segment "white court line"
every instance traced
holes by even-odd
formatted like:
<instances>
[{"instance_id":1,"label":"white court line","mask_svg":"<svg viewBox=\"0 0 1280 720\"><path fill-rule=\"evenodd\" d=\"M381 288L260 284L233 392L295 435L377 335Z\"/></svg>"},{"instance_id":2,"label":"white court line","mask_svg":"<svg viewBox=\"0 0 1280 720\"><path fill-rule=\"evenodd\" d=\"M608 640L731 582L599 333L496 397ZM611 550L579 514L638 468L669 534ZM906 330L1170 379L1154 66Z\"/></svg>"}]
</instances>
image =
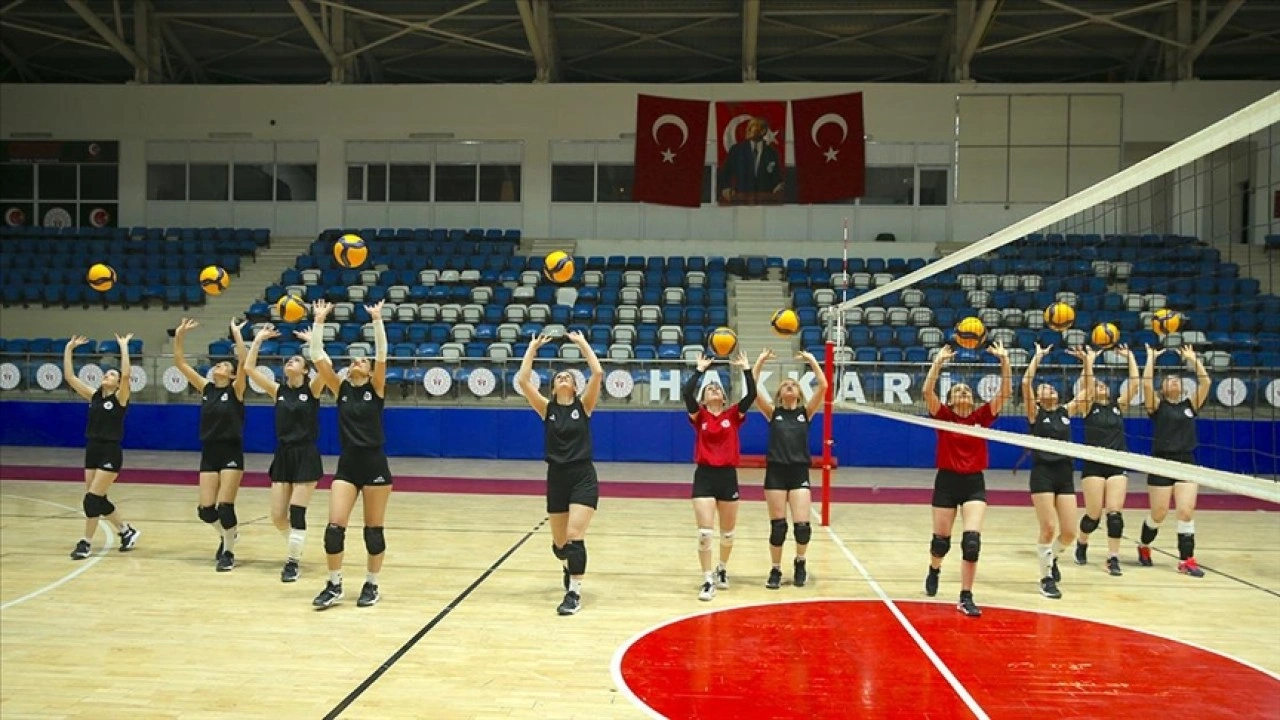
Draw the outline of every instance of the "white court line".
<instances>
[{"instance_id":1,"label":"white court line","mask_svg":"<svg viewBox=\"0 0 1280 720\"><path fill-rule=\"evenodd\" d=\"M879 584L859 561L835 532L829 524L826 529L830 537L890 611L956 693L979 720L989 720L989 717L907 618L900 610Z\"/></svg>"},{"instance_id":2,"label":"white court line","mask_svg":"<svg viewBox=\"0 0 1280 720\"><path fill-rule=\"evenodd\" d=\"M102 559L109 549L109 543L103 544L99 551L91 558L87 560L75 570L59 579L25 595L6 602L0 605L0 611L2 611L36 597L56 588L68 582L88 570ZM43 504L74 512L80 512L75 508L58 503L39 499L9 494L0 493L0 497L10 498ZM108 523L104 520L99 523L99 529L106 535L108 542L112 536L102 527Z\"/></svg>"}]
</instances>

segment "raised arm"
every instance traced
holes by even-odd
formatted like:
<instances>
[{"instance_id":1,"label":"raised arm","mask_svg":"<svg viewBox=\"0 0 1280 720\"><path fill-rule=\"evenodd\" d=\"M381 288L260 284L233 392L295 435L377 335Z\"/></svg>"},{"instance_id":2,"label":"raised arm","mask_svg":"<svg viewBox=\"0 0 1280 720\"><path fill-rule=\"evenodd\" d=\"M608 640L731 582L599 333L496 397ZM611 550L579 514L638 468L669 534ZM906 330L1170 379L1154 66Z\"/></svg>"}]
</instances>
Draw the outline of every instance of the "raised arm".
<instances>
[{"instance_id":1,"label":"raised arm","mask_svg":"<svg viewBox=\"0 0 1280 720\"><path fill-rule=\"evenodd\" d=\"M375 360L370 381L374 391L379 397L385 397L388 348L387 336L382 314L384 302L380 301L372 306L365 306L370 315L374 330Z\"/></svg>"},{"instance_id":2,"label":"raised arm","mask_svg":"<svg viewBox=\"0 0 1280 720\"><path fill-rule=\"evenodd\" d=\"M738 411L740 416L745 416L758 394L755 380L749 363L744 352L740 350L730 364L743 370L745 391L744 397L737 403Z\"/></svg>"},{"instance_id":3,"label":"raised arm","mask_svg":"<svg viewBox=\"0 0 1280 720\"><path fill-rule=\"evenodd\" d=\"M1195 352L1191 345L1183 345L1180 351L1184 360L1192 364L1196 373L1197 389L1192 401L1194 407L1198 412L1207 400L1210 393L1210 378L1201 359Z\"/></svg>"},{"instance_id":4,"label":"raised arm","mask_svg":"<svg viewBox=\"0 0 1280 720\"><path fill-rule=\"evenodd\" d=\"M257 372L257 362L262 344L270 335L266 332L260 331L255 337L249 348L245 357L241 358L233 384L239 397L242 401L246 390L249 368L253 368L253 372Z\"/></svg>"},{"instance_id":5,"label":"raised arm","mask_svg":"<svg viewBox=\"0 0 1280 720\"><path fill-rule=\"evenodd\" d=\"M684 401L688 415L692 418L697 416L699 408L697 397L697 391L704 373L713 360L700 353L695 366L695 371L682 387L681 397Z\"/></svg>"},{"instance_id":6,"label":"raised arm","mask_svg":"<svg viewBox=\"0 0 1280 720\"><path fill-rule=\"evenodd\" d=\"M118 400L122 406L127 406L131 395L131 385L130 380L132 367L128 344L133 337L133 333L122 335L115 335L120 351L121 364L119 369L120 375L119 387L116 394Z\"/></svg>"},{"instance_id":7,"label":"raised arm","mask_svg":"<svg viewBox=\"0 0 1280 720\"><path fill-rule=\"evenodd\" d=\"M1154 349L1147 345L1142 384L1144 406L1148 414L1153 414L1157 410L1160 401L1155 391L1154 382L1154 367L1156 358L1163 353L1165 349Z\"/></svg>"},{"instance_id":8,"label":"raised arm","mask_svg":"<svg viewBox=\"0 0 1280 720\"><path fill-rule=\"evenodd\" d=\"M248 377L263 390L263 392L275 398L280 386L269 376L258 369L256 362L257 355L263 342L267 339L279 337L280 335L273 325L267 324L261 327L255 336L254 343L255 350L251 350L245 353L245 357L252 352L255 362L251 363L242 359Z\"/></svg>"},{"instance_id":9,"label":"raised arm","mask_svg":"<svg viewBox=\"0 0 1280 720\"><path fill-rule=\"evenodd\" d=\"M1069 415L1082 416L1087 413L1093 403L1094 393L1094 365L1098 353L1092 348L1085 346L1083 351L1079 350L1069 351L1072 355L1082 359L1083 365L1080 381L1081 389L1066 406Z\"/></svg>"},{"instance_id":10,"label":"raised arm","mask_svg":"<svg viewBox=\"0 0 1280 720\"><path fill-rule=\"evenodd\" d=\"M942 404L936 393L936 387L942 367L954 357L955 351L948 345L943 345L935 357L925 378L923 390L923 398L929 415L936 415Z\"/></svg>"},{"instance_id":11,"label":"raised arm","mask_svg":"<svg viewBox=\"0 0 1280 720\"><path fill-rule=\"evenodd\" d=\"M298 334L298 337L307 339L311 360L316 369L317 377L322 383L336 398L340 388L341 380L334 370L331 358L327 356L323 346L324 324L326 318L332 307L328 301L322 299L314 302L312 310L312 326L310 330Z\"/></svg>"},{"instance_id":12,"label":"raised arm","mask_svg":"<svg viewBox=\"0 0 1280 720\"><path fill-rule=\"evenodd\" d=\"M1024 410L1029 423L1035 423L1038 407L1035 397L1034 383L1040 361L1051 349L1053 345L1042 346L1035 342L1035 351L1025 371L1022 384L1022 394L1024 405Z\"/></svg>"},{"instance_id":13,"label":"raised arm","mask_svg":"<svg viewBox=\"0 0 1280 720\"><path fill-rule=\"evenodd\" d=\"M1011 368L1007 350L1003 347L1003 343L998 341L987 347L987 352L998 358L1001 366L1001 385L996 395L990 402L990 408L993 416L999 415L1011 391Z\"/></svg>"},{"instance_id":14,"label":"raised arm","mask_svg":"<svg viewBox=\"0 0 1280 720\"><path fill-rule=\"evenodd\" d=\"M766 398L764 393L760 393L757 388L755 399L755 406L764 414L767 421L772 421L773 412L774 408L771 402ZM753 375L757 380L762 377L762 370L765 363L775 357L774 353L770 348L766 348L761 351L753 367Z\"/></svg>"},{"instance_id":15,"label":"raised arm","mask_svg":"<svg viewBox=\"0 0 1280 720\"><path fill-rule=\"evenodd\" d=\"M177 368L197 391L203 391L208 380L196 372L186 361L184 351L184 341L186 333L190 330L198 327L198 322L188 318L183 318L174 333L173 351L174 355L174 363Z\"/></svg>"},{"instance_id":16,"label":"raised arm","mask_svg":"<svg viewBox=\"0 0 1280 720\"><path fill-rule=\"evenodd\" d=\"M86 401L91 400L96 389L91 388L80 380L75 372L73 362L73 353L75 349L90 342L85 336L75 335L69 339L64 349L63 362L63 373L65 381L74 391Z\"/></svg>"},{"instance_id":17,"label":"raised arm","mask_svg":"<svg viewBox=\"0 0 1280 720\"><path fill-rule=\"evenodd\" d=\"M815 356L808 352L802 350L796 357L807 362L809 367L818 379L818 384L806 407L806 413L811 418L821 410L829 387L829 382L826 376L824 368L820 365Z\"/></svg>"},{"instance_id":18,"label":"raised arm","mask_svg":"<svg viewBox=\"0 0 1280 720\"><path fill-rule=\"evenodd\" d=\"M311 378L309 384L309 388L312 395L319 398L327 385L323 376L317 369ZM294 330L294 336L308 344L308 353L312 352L311 343L312 334L310 329Z\"/></svg>"},{"instance_id":19,"label":"raised arm","mask_svg":"<svg viewBox=\"0 0 1280 720\"><path fill-rule=\"evenodd\" d=\"M1120 394L1118 400L1118 406L1123 413L1140 389L1142 380L1138 369L1135 355L1128 349L1127 345L1118 345L1115 351L1126 359L1128 367L1128 381L1124 389Z\"/></svg>"},{"instance_id":20,"label":"raised arm","mask_svg":"<svg viewBox=\"0 0 1280 720\"><path fill-rule=\"evenodd\" d=\"M579 331L574 331L567 334L568 339L578 347L587 363L592 374L587 381L582 397L584 409L588 416L592 414L598 402L604 374L604 370L598 358L586 338Z\"/></svg>"},{"instance_id":21,"label":"raised arm","mask_svg":"<svg viewBox=\"0 0 1280 720\"><path fill-rule=\"evenodd\" d=\"M549 401L534 389L531 380L533 362L539 348L551 341L550 337L543 335L532 337L514 380L517 391L524 397L539 416L545 418Z\"/></svg>"}]
</instances>

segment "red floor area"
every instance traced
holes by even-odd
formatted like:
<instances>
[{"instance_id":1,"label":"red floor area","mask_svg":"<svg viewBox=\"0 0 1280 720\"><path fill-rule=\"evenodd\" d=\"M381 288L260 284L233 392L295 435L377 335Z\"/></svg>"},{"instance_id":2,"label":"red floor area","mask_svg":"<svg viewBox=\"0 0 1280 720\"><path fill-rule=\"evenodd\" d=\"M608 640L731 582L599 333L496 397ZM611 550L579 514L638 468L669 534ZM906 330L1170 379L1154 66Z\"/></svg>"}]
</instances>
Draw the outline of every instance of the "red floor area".
<instances>
[{"instance_id":1,"label":"red floor area","mask_svg":"<svg viewBox=\"0 0 1280 720\"><path fill-rule=\"evenodd\" d=\"M679 620L645 633L620 650L614 661L615 682L654 714L671 718L972 718L974 714L884 604L877 601L822 601L733 608ZM896 605L983 712L992 718L1103 717L1145 717L1166 712L1197 719L1274 717L1280 704L1280 678L1226 657L1179 642L1118 627L1054 615L987 607L981 619L962 618L950 603L903 602Z\"/></svg>"}]
</instances>

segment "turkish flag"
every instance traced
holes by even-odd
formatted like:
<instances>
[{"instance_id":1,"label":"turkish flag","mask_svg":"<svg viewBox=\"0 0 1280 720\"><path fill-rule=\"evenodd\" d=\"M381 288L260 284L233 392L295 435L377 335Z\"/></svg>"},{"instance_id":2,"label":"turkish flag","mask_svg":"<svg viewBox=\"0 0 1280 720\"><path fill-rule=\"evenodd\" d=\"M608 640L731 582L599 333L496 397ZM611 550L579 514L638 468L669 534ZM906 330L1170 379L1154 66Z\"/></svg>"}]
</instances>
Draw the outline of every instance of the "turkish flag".
<instances>
[{"instance_id":1,"label":"turkish flag","mask_svg":"<svg viewBox=\"0 0 1280 720\"><path fill-rule=\"evenodd\" d=\"M749 101L745 102L716 102L718 177L717 188L721 204L776 204L782 202L785 182L786 103L782 101Z\"/></svg>"},{"instance_id":2,"label":"turkish flag","mask_svg":"<svg viewBox=\"0 0 1280 720\"><path fill-rule=\"evenodd\" d=\"M709 105L707 101L678 99L639 95L637 103L633 199L639 202L685 207L699 207L701 203L702 180L706 149Z\"/></svg>"},{"instance_id":3,"label":"turkish flag","mask_svg":"<svg viewBox=\"0 0 1280 720\"><path fill-rule=\"evenodd\" d=\"M847 94L792 101L792 116L796 131L794 143L797 183L797 201L803 204L833 202L861 196L865 193L865 150L862 93Z\"/></svg>"}]
</instances>

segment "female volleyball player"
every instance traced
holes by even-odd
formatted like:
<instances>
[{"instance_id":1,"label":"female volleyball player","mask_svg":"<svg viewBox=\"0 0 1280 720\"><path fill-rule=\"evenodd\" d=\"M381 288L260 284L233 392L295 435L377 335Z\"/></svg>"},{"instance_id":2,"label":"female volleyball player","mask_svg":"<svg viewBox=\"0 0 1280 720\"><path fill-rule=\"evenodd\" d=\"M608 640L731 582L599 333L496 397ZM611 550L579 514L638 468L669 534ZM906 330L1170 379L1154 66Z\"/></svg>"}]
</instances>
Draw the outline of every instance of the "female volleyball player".
<instances>
[{"instance_id":1,"label":"female volleyball player","mask_svg":"<svg viewBox=\"0 0 1280 720\"><path fill-rule=\"evenodd\" d=\"M186 361L184 353L185 334L199 325L195 320L184 318L175 331L173 349L175 366L201 394L200 437L202 448L199 478L198 517L219 532L220 542L216 555L216 568L220 573L234 569L234 549L238 536L238 523L234 505L244 470L243 434L244 428L246 375L244 369L246 365L255 365L260 342L255 339L246 358L237 366L229 360L216 361L211 370L211 381L197 373ZM231 333L238 335L244 323L232 320Z\"/></svg>"},{"instance_id":2,"label":"female volleyball player","mask_svg":"<svg viewBox=\"0 0 1280 720\"><path fill-rule=\"evenodd\" d=\"M358 607L370 607L380 600L378 576L384 561L386 546L384 534L385 513L392 490L392 477L384 449L385 441L383 421L388 345L382 314L383 302L367 306L374 331L375 356L372 361L365 357L352 357L345 379L338 376L322 345L324 322L332 307L326 300L313 303L313 319L309 339L310 354L319 377L336 398L341 451L329 495L329 517L324 536L324 543L329 576L324 589L313 599L313 606L319 609L329 608L343 598L342 573L346 531L356 499L362 497L364 524L363 537L367 553L367 575L357 602Z\"/></svg>"},{"instance_id":3,"label":"female volleyball player","mask_svg":"<svg viewBox=\"0 0 1280 720\"><path fill-rule=\"evenodd\" d=\"M694 472L692 500L698 531L698 555L704 579L699 596L699 600L708 601L714 598L717 587L726 590L729 586L726 567L732 550L738 508L739 490L736 467L740 459L739 431L757 394L753 375L744 353L739 351L730 364L744 371L745 395L736 406L728 406L725 390L715 375L705 385L700 383L712 359L700 354L696 362L696 370L684 385L682 395L695 433ZM712 569L711 551L717 514L721 532L718 564Z\"/></svg>"},{"instance_id":4,"label":"female volleyball player","mask_svg":"<svg viewBox=\"0 0 1280 720\"><path fill-rule=\"evenodd\" d=\"M796 555L793 562L793 584L799 588L807 582L806 551L811 535L810 515L811 495L809 483L810 454L808 444L808 436L814 417L821 409L829 383L821 366L812 354L802 351L795 357L805 361L819 382L808 403L802 406L800 383L791 377L780 380L776 395L777 405L773 404L757 392L755 403L769 423L768 443L764 489L770 522L770 548L772 567L765 587L778 590L782 579L781 565L782 549L787 533L787 513L790 508L796 546ZM760 377L763 364L775 357L774 351L767 348L762 351L753 368L756 377Z\"/></svg>"},{"instance_id":5,"label":"female volleyball player","mask_svg":"<svg viewBox=\"0 0 1280 720\"><path fill-rule=\"evenodd\" d=\"M84 559L90 554L91 542L97 531L99 519L105 517L120 535L119 551L124 552L133 550L141 533L124 520L106 495L122 469L123 455L121 444L131 388L128 380L131 368L128 344L133 335L116 336L121 356L120 368L105 371L100 386L94 390L82 382L75 373L72 358L73 350L90 342L85 336L73 336L65 346L63 360L64 376L69 386L80 396L89 402L84 469L86 491L83 500L86 530L69 556L73 559Z\"/></svg>"},{"instance_id":6,"label":"female volleyball player","mask_svg":"<svg viewBox=\"0 0 1280 720\"><path fill-rule=\"evenodd\" d=\"M1154 350L1148 346L1143 378L1144 405L1153 422L1152 456L1189 464L1195 463L1193 453L1198 443L1195 419L1210 393L1210 378L1203 364L1190 345L1183 345L1178 352L1184 361L1192 365L1196 373L1195 394L1184 398L1181 378L1174 373L1163 378L1159 397L1154 390L1154 360L1167 349ZM1201 577L1205 574L1194 558L1195 532L1193 516L1197 497L1198 485L1191 481L1148 474L1148 489L1151 512L1142 527L1138 552L1140 566L1152 566L1150 545L1169 510L1171 497L1176 504L1179 562L1177 570L1193 577Z\"/></svg>"},{"instance_id":7,"label":"female volleyball player","mask_svg":"<svg viewBox=\"0 0 1280 720\"><path fill-rule=\"evenodd\" d=\"M1075 520L1077 508L1074 484L1074 462L1072 457L1045 450L1032 449L1033 462L1030 474L1030 492L1039 527L1037 554L1040 566L1040 593L1046 597L1058 600L1062 596L1057 584L1061 578L1057 559L1075 538ZM1097 353L1091 348L1072 352L1083 361L1080 392L1064 406L1060 404L1057 390L1049 383L1035 384L1039 363L1052 347L1036 344L1034 354L1025 372L1022 384L1023 399L1031 436L1069 442L1071 438L1071 416L1084 415L1093 379L1093 368Z\"/></svg>"},{"instance_id":8,"label":"female volleyball player","mask_svg":"<svg viewBox=\"0 0 1280 720\"><path fill-rule=\"evenodd\" d=\"M930 566L925 583L926 595L936 596L942 560L949 551L954 522L959 508L963 531L961 544L962 556L961 589L957 609L968 616L978 617L982 612L973 599L972 590L981 544L981 532L986 503L984 471L988 462L987 441L983 439L944 431L937 431L937 471L932 499L933 533L930 549ZM940 348L925 379L923 396L930 416L936 419L966 425L988 427L994 423L1007 397L1011 384L1011 369L1007 352L1000 341L987 347L987 352L998 358L1001 368L1001 385L992 400L980 406L975 405L974 391L966 384L955 384L948 390L946 405L939 400L935 389L942 366L954 358L955 352L949 345Z\"/></svg>"},{"instance_id":9,"label":"female volleyball player","mask_svg":"<svg viewBox=\"0 0 1280 720\"><path fill-rule=\"evenodd\" d=\"M1127 490L1127 476L1124 468L1086 460L1082 464L1082 484L1086 510L1080 520L1075 556L1076 564L1086 565L1089 536L1098 528L1102 514L1105 509L1108 548L1107 569L1111 576L1122 576L1119 561L1119 547L1124 527L1122 511ZM1114 350L1128 361L1128 380L1115 403L1110 402L1110 388L1106 383L1096 380L1093 384L1093 391L1087 399L1088 405L1084 419L1084 442L1088 445L1118 451L1127 451L1123 412L1140 389L1140 378L1134 354L1121 344Z\"/></svg>"},{"instance_id":10,"label":"female volleyball player","mask_svg":"<svg viewBox=\"0 0 1280 720\"><path fill-rule=\"evenodd\" d=\"M540 335L532 339L515 378L515 387L543 420L547 482L546 506L553 538L552 552L562 563L565 595L556 612L563 616L576 614L581 608L581 587L587 564L585 534L598 506L599 495L598 478L594 464L590 419L598 401L604 371L592 348L583 335L577 331L568 333L567 339L578 347L588 364L591 374L580 398L577 393L574 374L562 369L554 375L548 397L543 397L532 383L532 365L539 348L554 340L550 336Z\"/></svg>"},{"instance_id":11,"label":"female volleyball player","mask_svg":"<svg viewBox=\"0 0 1280 720\"><path fill-rule=\"evenodd\" d=\"M281 582L295 582L299 575L299 565L306 533L306 512L317 482L323 474L321 454L318 448L320 395L325 388L325 381L318 373L308 382L307 361L300 355L293 355L284 364L284 383L277 384L273 378L252 365L246 365L246 373L264 393L274 398L276 448L268 473L271 480L270 514L275 527L286 536L286 560L281 573ZM255 337L265 339L280 337L274 326L267 324L260 328ZM242 356L244 352L242 336L237 334L237 354ZM310 341L310 332L299 331L294 334L304 341Z\"/></svg>"}]
</instances>

